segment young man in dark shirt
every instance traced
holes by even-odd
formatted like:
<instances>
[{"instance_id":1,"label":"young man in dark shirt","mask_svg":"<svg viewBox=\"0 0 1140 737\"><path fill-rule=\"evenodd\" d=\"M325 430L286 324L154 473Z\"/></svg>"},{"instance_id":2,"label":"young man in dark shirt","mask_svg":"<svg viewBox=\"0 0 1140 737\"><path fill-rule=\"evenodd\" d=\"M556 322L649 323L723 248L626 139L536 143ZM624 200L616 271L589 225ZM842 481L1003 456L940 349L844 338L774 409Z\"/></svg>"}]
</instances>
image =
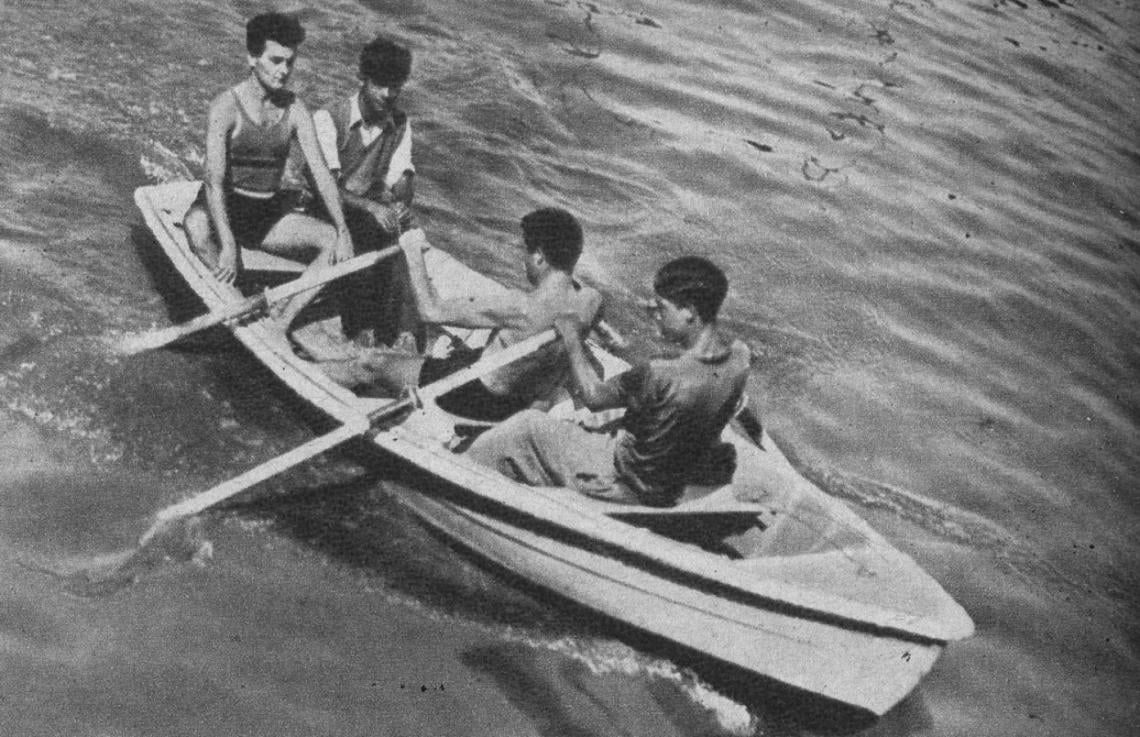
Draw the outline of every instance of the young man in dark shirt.
<instances>
[{"instance_id":1,"label":"young man in dark shirt","mask_svg":"<svg viewBox=\"0 0 1140 737\"><path fill-rule=\"evenodd\" d=\"M582 345L580 324L573 315L562 315L554 322L568 353L575 387L584 405L591 410L625 409L617 433L594 432L575 423L532 410L524 411L478 437L466 453L473 459L525 484L547 486L566 486L607 501L668 507L677 503L694 469L704 465L728 422L741 409L752 354L744 342L725 337L717 323L717 313L728 289L724 272L702 257L682 257L660 268L654 282L655 299L649 304L662 337L684 349L679 356L640 363L621 374L604 381L597 376ZM751 424L750 433L759 442L759 422Z\"/></svg>"}]
</instances>

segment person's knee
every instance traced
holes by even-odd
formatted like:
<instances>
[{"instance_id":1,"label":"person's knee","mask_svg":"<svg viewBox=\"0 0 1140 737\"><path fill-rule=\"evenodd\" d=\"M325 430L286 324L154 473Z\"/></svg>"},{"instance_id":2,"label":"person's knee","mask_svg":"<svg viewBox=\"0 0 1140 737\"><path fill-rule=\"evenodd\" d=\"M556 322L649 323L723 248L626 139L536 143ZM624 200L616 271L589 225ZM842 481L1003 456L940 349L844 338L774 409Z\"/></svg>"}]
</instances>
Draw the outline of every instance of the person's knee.
<instances>
[{"instance_id":1,"label":"person's knee","mask_svg":"<svg viewBox=\"0 0 1140 737\"><path fill-rule=\"evenodd\" d=\"M337 233L335 229L331 227L315 229L310 239L309 239L321 253L331 253L335 251L337 244Z\"/></svg>"},{"instance_id":2,"label":"person's knee","mask_svg":"<svg viewBox=\"0 0 1140 737\"><path fill-rule=\"evenodd\" d=\"M198 249L208 247L210 240L210 222L208 214L205 210L197 205L193 205L187 213L183 220L183 225L191 246Z\"/></svg>"},{"instance_id":3,"label":"person's knee","mask_svg":"<svg viewBox=\"0 0 1140 737\"><path fill-rule=\"evenodd\" d=\"M184 226L188 228L195 227L200 227L207 222L207 213L205 209L198 204L194 204L190 208L183 219Z\"/></svg>"}]
</instances>

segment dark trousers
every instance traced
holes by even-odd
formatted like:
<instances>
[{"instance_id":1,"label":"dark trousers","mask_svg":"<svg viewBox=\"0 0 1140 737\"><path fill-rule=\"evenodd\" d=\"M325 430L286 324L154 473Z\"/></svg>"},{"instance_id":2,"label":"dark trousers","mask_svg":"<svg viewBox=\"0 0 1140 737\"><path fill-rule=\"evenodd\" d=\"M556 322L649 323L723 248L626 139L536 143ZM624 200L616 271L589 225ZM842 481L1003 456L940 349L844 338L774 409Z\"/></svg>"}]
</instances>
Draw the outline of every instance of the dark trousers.
<instances>
[{"instance_id":1,"label":"dark trousers","mask_svg":"<svg viewBox=\"0 0 1140 737\"><path fill-rule=\"evenodd\" d=\"M372 331L378 344L390 345L401 332L409 332L416 337L417 345L422 349L423 331L416 310L405 259L401 253L387 258L369 269L346 277L335 284L335 295L341 316L344 332L350 338L355 338L365 331ZM344 213L357 254L397 245L398 238L385 234L367 211L345 205Z\"/></svg>"}]
</instances>

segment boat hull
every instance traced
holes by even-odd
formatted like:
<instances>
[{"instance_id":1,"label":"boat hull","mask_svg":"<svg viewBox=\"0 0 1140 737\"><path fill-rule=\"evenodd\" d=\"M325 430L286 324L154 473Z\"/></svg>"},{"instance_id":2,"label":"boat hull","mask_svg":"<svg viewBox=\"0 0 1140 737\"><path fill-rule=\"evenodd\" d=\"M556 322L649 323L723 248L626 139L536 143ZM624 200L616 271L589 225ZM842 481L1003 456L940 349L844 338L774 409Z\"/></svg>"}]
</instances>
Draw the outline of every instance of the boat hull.
<instances>
[{"instance_id":1,"label":"boat hull","mask_svg":"<svg viewBox=\"0 0 1140 737\"><path fill-rule=\"evenodd\" d=\"M703 655L800 690L881 715L912 691L941 654L944 644L913 641L865 632L773 610L758 602L726 596L724 591L657 572L607 553L600 554L534 526L482 512L440 497L410 491L400 498L422 521L457 545L536 586L614 620Z\"/></svg>"}]
</instances>

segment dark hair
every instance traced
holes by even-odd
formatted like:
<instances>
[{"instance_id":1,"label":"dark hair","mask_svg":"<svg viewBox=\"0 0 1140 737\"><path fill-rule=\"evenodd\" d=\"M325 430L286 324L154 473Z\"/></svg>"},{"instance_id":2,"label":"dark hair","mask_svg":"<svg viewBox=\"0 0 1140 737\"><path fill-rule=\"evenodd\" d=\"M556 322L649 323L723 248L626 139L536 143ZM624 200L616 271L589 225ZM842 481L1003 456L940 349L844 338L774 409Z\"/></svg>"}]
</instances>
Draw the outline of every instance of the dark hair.
<instances>
[{"instance_id":1,"label":"dark hair","mask_svg":"<svg viewBox=\"0 0 1140 737\"><path fill-rule=\"evenodd\" d=\"M258 14L246 24L246 47L249 54L254 57L259 57L265 50L266 42L270 40L289 48L295 49L305 40L305 32L299 21L294 16L273 12Z\"/></svg>"},{"instance_id":2,"label":"dark hair","mask_svg":"<svg viewBox=\"0 0 1140 737\"><path fill-rule=\"evenodd\" d=\"M725 273L718 267L705 258L694 256L687 256L672 260L660 268L655 276L654 289L658 295L681 307L689 307L695 310L701 320L707 323L715 319L728 290L728 282Z\"/></svg>"},{"instance_id":3,"label":"dark hair","mask_svg":"<svg viewBox=\"0 0 1140 737\"><path fill-rule=\"evenodd\" d=\"M533 211L524 216L521 221L524 242L529 253L539 251L554 268L569 272L573 269L582 252L583 234L581 227L572 214L562 208L542 208Z\"/></svg>"},{"instance_id":4,"label":"dark hair","mask_svg":"<svg viewBox=\"0 0 1140 737\"><path fill-rule=\"evenodd\" d=\"M359 61L359 70L361 77L381 86L401 86L406 82L411 73L412 54L407 48L384 37L376 37L361 50Z\"/></svg>"}]
</instances>

